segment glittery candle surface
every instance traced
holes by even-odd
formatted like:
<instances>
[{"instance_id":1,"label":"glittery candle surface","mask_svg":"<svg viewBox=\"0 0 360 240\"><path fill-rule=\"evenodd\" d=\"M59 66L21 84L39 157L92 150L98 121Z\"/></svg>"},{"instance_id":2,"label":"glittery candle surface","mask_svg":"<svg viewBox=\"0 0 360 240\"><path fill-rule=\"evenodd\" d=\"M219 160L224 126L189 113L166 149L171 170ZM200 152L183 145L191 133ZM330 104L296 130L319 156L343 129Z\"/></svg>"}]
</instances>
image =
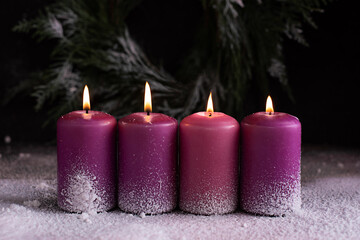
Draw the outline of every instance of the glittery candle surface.
<instances>
[{"instance_id":1,"label":"glittery candle surface","mask_svg":"<svg viewBox=\"0 0 360 240\"><path fill-rule=\"evenodd\" d=\"M57 125L57 163L58 169L57 173L58 179L58 205L63 209L72 212L89 212L106 211L116 206L116 122L115 118L108 114L96 111L90 111L87 113L84 111L74 111L59 118Z\"/></svg>"},{"instance_id":2,"label":"glittery candle surface","mask_svg":"<svg viewBox=\"0 0 360 240\"><path fill-rule=\"evenodd\" d=\"M119 120L119 163L118 202L120 209L127 212L136 213L154 214L166 212L173 210L176 206L177 195L176 192L176 170L177 148L177 121L171 117L158 113L151 113L148 115L143 112L130 114Z\"/></svg>"},{"instance_id":3,"label":"glittery candle surface","mask_svg":"<svg viewBox=\"0 0 360 240\"><path fill-rule=\"evenodd\" d=\"M242 209L251 213L267 215L281 215L299 209L301 205L300 163L301 157L301 124L297 118L288 114L276 112L270 115L264 112L260 112L247 116L241 123L241 145L240 178L240 204Z\"/></svg>"},{"instance_id":4,"label":"glittery candle surface","mask_svg":"<svg viewBox=\"0 0 360 240\"><path fill-rule=\"evenodd\" d=\"M232 212L237 208L238 198L238 168L239 136L239 124L235 119L225 114L218 112L212 113L211 118L207 112L199 112L186 117L180 124L180 209L191 213L208 215L213 214L222 214Z\"/></svg>"}]
</instances>

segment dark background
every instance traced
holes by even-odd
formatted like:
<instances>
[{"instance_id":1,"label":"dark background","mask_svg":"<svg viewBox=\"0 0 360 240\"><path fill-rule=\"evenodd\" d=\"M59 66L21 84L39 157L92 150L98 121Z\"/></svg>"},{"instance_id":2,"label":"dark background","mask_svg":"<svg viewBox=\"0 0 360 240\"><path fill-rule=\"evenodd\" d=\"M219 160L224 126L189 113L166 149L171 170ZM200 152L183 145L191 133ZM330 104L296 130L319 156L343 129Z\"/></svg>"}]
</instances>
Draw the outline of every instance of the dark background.
<instances>
[{"instance_id":1,"label":"dark background","mask_svg":"<svg viewBox=\"0 0 360 240\"><path fill-rule=\"evenodd\" d=\"M271 82L271 93L276 111L286 112L298 116L303 125L303 144L323 144L358 148L360 144L359 91L358 82L360 78L360 41L359 37L360 25L358 10L354 5L355 1L335 1L327 6L324 13L314 13L314 19L319 29L313 29L309 26L304 27L304 35L311 47L305 47L286 39L284 45L284 51L290 85L296 101L292 103L276 81ZM193 1L176 1L155 0L143 2L129 17L127 21L131 33L137 41L153 59L156 63L162 63L167 71L174 73L179 63L178 59L192 43L192 35L195 31L193 22L197 20L201 6ZM35 15L40 8L52 1L46 0L35 0L29 1L15 0L1 3L0 12L0 28L2 32L0 40L0 98L3 98L6 89L14 86L28 77L30 73L45 68L49 63L49 53L52 46L51 42L38 44L28 35L11 32L12 27L24 17ZM35 102L33 98L26 96L20 96L5 106L0 106L0 144L3 144L3 138L7 135L11 136L13 143L30 142L41 142L52 143L55 135L54 125L47 128L41 128L47 112L34 112L33 107ZM245 112L233 117L240 119L244 116L264 109L266 96L259 96L253 93L257 89L251 89L247 97L249 104L245 104Z\"/></svg>"}]
</instances>

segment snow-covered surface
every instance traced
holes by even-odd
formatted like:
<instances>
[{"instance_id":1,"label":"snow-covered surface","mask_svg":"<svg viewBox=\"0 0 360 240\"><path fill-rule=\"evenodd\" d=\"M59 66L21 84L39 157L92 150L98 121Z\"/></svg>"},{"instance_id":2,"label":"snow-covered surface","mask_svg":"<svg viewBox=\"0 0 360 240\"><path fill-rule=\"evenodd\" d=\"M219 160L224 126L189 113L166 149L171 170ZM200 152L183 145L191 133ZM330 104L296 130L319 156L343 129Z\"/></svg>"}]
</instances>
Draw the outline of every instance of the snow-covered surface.
<instances>
[{"instance_id":1,"label":"snow-covered surface","mask_svg":"<svg viewBox=\"0 0 360 240\"><path fill-rule=\"evenodd\" d=\"M313 147L304 148L302 158L302 210L283 217L273 217L255 216L238 211L232 214L212 216L199 216L176 211L171 213L152 216L146 216L142 213L138 216L122 212L118 209L103 213L97 214L93 212L78 214L67 213L58 208L56 204L56 149L52 147L29 146L25 147L8 147L0 147L0 239L135 239L265 239L360 239L360 151Z\"/></svg>"}]
</instances>

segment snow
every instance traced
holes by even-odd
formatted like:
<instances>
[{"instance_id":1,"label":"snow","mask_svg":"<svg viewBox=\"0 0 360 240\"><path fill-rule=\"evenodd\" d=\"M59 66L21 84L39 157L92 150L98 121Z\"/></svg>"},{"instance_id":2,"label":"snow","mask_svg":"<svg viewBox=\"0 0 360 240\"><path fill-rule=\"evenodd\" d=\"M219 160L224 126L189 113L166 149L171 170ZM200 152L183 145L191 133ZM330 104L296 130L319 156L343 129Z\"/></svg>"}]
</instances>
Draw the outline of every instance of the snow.
<instances>
[{"instance_id":1,"label":"snow","mask_svg":"<svg viewBox=\"0 0 360 240\"><path fill-rule=\"evenodd\" d=\"M11 137L7 135L4 137L4 141L6 144L10 144L11 142Z\"/></svg>"},{"instance_id":2,"label":"snow","mask_svg":"<svg viewBox=\"0 0 360 240\"><path fill-rule=\"evenodd\" d=\"M257 216L238 211L232 214L222 215L203 216L184 213L178 210L170 213L157 215L146 215L142 213L135 215L122 212L118 209L102 213L88 212L80 214L63 212L56 204L56 149L52 147L29 146L21 147L0 147L0 218L0 239L100 239L177 239L181 240L190 239L360 239L360 150L334 149L323 147L308 147L303 149L302 162L302 209L282 217L273 217ZM29 157L20 157L20 153L29 153Z\"/></svg>"},{"instance_id":3,"label":"snow","mask_svg":"<svg viewBox=\"0 0 360 240\"><path fill-rule=\"evenodd\" d=\"M98 187L98 182L95 175L94 177L89 171L83 171L78 171L76 175L71 176L67 181L66 187L61 191L62 200L58 202L62 209L72 212L79 212L77 213L86 212L93 212L98 210L109 209L109 205L113 205L107 201L105 197L101 197L107 194Z\"/></svg>"},{"instance_id":4,"label":"snow","mask_svg":"<svg viewBox=\"0 0 360 240\"><path fill-rule=\"evenodd\" d=\"M41 204L41 202L39 200L35 199L36 200L32 200L24 201L23 203L25 206L30 207L38 208Z\"/></svg>"}]
</instances>

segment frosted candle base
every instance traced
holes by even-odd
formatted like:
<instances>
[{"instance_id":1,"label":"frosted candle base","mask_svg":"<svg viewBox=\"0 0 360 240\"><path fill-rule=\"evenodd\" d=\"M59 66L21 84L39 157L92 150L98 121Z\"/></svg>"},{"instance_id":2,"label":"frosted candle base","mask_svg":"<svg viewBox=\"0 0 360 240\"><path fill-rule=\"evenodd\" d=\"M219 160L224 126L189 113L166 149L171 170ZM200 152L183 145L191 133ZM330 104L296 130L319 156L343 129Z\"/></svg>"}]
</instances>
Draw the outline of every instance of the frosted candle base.
<instances>
[{"instance_id":1,"label":"frosted candle base","mask_svg":"<svg viewBox=\"0 0 360 240\"><path fill-rule=\"evenodd\" d=\"M249 183L247 186L243 186L243 190L244 194L240 192L241 198L241 208L245 211L251 213L263 215L276 216L280 216L301 209L301 190L300 177L291 181L287 181L272 183L265 183L261 181Z\"/></svg>"},{"instance_id":2,"label":"frosted candle base","mask_svg":"<svg viewBox=\"0 0 360 240\"><path fill-rule=\"evenodd\" d=\"M143 181L137 184L122 184L119 188L119 207L122 211L138 214L142 213L149 214L157 214L172 211L176 206L176 188L174 180L161 180L160 178L158 184L154 184L150 181L143 180Z\"/></svg>"},{"instance_id":3,"label":"frosted candle base","mask_svg":"<svg viewBox=\"0 0 360 240\"><path fill-rule=\"evenodd\" d=\"M107 186L103 184L99 184L102 180L97 178L92 174L89 171L81 170L79 171L75 171L64 179L63 184L58 192L58 203L59 207L66 211L79 213L84 212L100 212L109 210L115 207L116 203L114 194L109 194L115 192L114 186Z\"/></svg>"},{"instance_id":4,"label":"frosted candle base","mask_svg":"<svg viewBox=\"0 0 360 240\"><path fill-rule=\"evenodd\" d=\"M201 194L200 193L196 194L192 193L192 194L183 193L182 198L180 202L180 209L187 212L197 214L205 215L220 214L224 214L233 212L236 210L238 201L237 200L237 191L232 191L233 188L229 188L227 193L221 194L221 191L217 190L211 191Z\"/></svg>"}]
</instances>

